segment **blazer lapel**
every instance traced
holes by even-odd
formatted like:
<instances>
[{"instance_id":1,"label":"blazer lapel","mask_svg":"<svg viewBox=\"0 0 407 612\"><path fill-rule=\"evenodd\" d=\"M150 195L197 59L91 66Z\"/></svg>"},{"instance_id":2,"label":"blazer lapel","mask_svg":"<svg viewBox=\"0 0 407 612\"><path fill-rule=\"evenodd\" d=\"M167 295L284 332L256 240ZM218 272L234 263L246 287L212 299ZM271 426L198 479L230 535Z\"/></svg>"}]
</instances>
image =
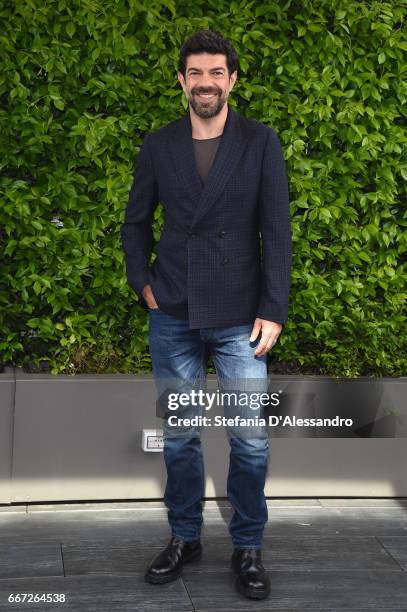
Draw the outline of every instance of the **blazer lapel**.
<instances>
[{"instance_id":1,"label":"blazer lapel","mask_svg":"<svg viewBox=\"0 0 407 612\"><path fill-rule=\"evenodd\" d=\"M178 123L174 140L171 144L172 151L177 173L184 177L185 183L190 193L192 200L196 203L191 226L195 226L215 203L233 172L244 150L246 141L243 135L238 115L228 106L228 113L223 132L216 155L204 186L199 175L196 164L192 140L192 126L189 111Z\"/></svg>"},{"instance_id":2,"label":"blazer lapel","mask_svg":"<svg viewBox=\"0 0 407 612\"><path fill-rule=\"evenodd\" d=\"M173 133L169 143L176 172L178 176L183 182L190 195L193 202L195 203L199 201L203 188L203 184L198 172L195 160L192 138L192 129L189 112L177 122Z\"/></svg>"}]
</instances>

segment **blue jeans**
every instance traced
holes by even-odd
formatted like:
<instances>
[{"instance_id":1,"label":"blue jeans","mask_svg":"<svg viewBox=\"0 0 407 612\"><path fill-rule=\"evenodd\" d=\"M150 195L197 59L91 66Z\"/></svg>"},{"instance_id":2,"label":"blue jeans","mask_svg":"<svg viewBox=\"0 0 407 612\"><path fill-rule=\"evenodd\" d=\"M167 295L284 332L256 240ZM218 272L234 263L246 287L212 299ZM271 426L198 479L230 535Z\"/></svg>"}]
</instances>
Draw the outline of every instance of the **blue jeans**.
<instances>
[{"instance_id":1,"label":"blue jeans","mask_svg":"<svg viewBox=\"0 0 407 612\"><path fill-rule=\"evenodd\" d=\"M250 343L252 324L227 327L189 329L188 321L179 319L165 313L159 309L149 309L149 342L154 378L159 396L166 388L184 393L205 388L207 357L211 352L220 389L266 392L268 387L267 374L267 356L253 355L260 338ZM264 489L268 465L268 436L265 426L239 427L226 425L230 445L229 468L227 483L227 494L234 512L228 528L235 548L261 548L263 531L268 518ZM171 414L169 409L164 417L164 456L167 472L167 480L164 497L172 534L190 542L200 537L202 522L202 500L205 488L204 468L199 426L170 426L168 419ZM250 407L237 405L223 406L225 418L237 415L244 417L264 416L262 407L254 412ZM191 403L177 411L177 415L186 418L208 414L202 406Z\"/></svg>"}]
</instances>

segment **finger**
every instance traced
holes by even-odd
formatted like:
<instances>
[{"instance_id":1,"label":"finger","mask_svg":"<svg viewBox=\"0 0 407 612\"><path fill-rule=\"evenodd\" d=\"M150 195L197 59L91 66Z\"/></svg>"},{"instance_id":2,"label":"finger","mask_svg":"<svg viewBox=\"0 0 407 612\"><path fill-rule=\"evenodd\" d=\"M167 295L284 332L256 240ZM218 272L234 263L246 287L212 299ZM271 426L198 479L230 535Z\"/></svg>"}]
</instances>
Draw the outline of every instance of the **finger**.
<instances>
[{"instance_id":1,"label":"finger","mask_svg":"<svg viewBox=\"0 0 407 612\"><path fill-rule=\"evenodd\" d=\"M256 320L252 329L252 330L249 341L252 342L257 338L261 330L261 322Z\"/></svg>"},{"instance_id":2,"label":"finger","mask_svg":"<svg viewBox=\"0 0 407 612\"><path fill-rule=\"evenodd\" d=\"M265 354L266 353L276 344L277 339L274 335L274 337L271 337L267 343L265 350Z\"/></svg>"},{"instance_id":3,"label":"finger","mask_svg":"<svg viewBox=\"0 0 407 612\"><path fill-rule=\"evenodd\" d=\"M276 343L278 338L278 334L271 334L273 335L269 336L264 349L264 354L266 354Z\"/></svg>"},{"instance_id":4,"label":"finger","mask_svg":"<svg viewBox=\"0 0 407 612\"><path fill-rule=\"evenodd\" d=\"M270 336L268 335L261 339L256 349L255 354L259 356L265 354L265 350L268 342L270 338Z\"/></svg>"}]
</instances>

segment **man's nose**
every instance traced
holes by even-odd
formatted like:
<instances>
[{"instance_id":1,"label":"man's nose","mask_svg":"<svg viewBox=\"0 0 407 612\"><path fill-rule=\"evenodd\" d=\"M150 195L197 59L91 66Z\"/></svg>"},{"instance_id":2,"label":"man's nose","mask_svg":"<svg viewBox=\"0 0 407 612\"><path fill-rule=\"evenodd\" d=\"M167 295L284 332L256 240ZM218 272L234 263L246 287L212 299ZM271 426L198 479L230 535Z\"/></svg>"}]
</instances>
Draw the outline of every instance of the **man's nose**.
<instances>
[{"instance_id":1,"label":"man's nose","mask_svg":"<svg viewBox=\"0 0 407 612\"><path fill-rule=\"evenodd\" d=\"M199 82L199 86L203 88L213 88L213 78L208 74L203 74L200 79Z\"/></svg>"}]
</instances>

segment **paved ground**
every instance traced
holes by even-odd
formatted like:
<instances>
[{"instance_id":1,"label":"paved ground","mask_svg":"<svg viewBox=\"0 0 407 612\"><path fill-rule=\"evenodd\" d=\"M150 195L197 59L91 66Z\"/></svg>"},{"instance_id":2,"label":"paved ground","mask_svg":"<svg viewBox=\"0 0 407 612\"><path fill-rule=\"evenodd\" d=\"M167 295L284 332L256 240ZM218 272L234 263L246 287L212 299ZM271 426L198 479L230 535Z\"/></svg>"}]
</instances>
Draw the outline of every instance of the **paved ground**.
<instances>
[{"instance_id":1,"label":"paved ground","mask_svg":"<svg viewBox=\"0 0 407 612\"><path fill-rule=\"evenodd\" d=\"M247 600L235 591L233 575L229 567L232 550L227 528L231 510L227 500L205 501L203 541L204 554L202 560L185 567L182 579L166 585L149 585L142 579L146 565L167 543L170 537L165 508L161 502L138 502L0 506L0 610L64 610L86 612L100 611L165 612L233 612L254 610L280 612L299 611L328 612L374 610L389 612L407 610L407 499L307 499L269 499L269 521L265 531L263 558L272 582L272 593L268 599L258 602ZM20 593L65 597L65 601L43 602L26 602L9 603L8 597Z\"/></svg>"}]
</instances>

